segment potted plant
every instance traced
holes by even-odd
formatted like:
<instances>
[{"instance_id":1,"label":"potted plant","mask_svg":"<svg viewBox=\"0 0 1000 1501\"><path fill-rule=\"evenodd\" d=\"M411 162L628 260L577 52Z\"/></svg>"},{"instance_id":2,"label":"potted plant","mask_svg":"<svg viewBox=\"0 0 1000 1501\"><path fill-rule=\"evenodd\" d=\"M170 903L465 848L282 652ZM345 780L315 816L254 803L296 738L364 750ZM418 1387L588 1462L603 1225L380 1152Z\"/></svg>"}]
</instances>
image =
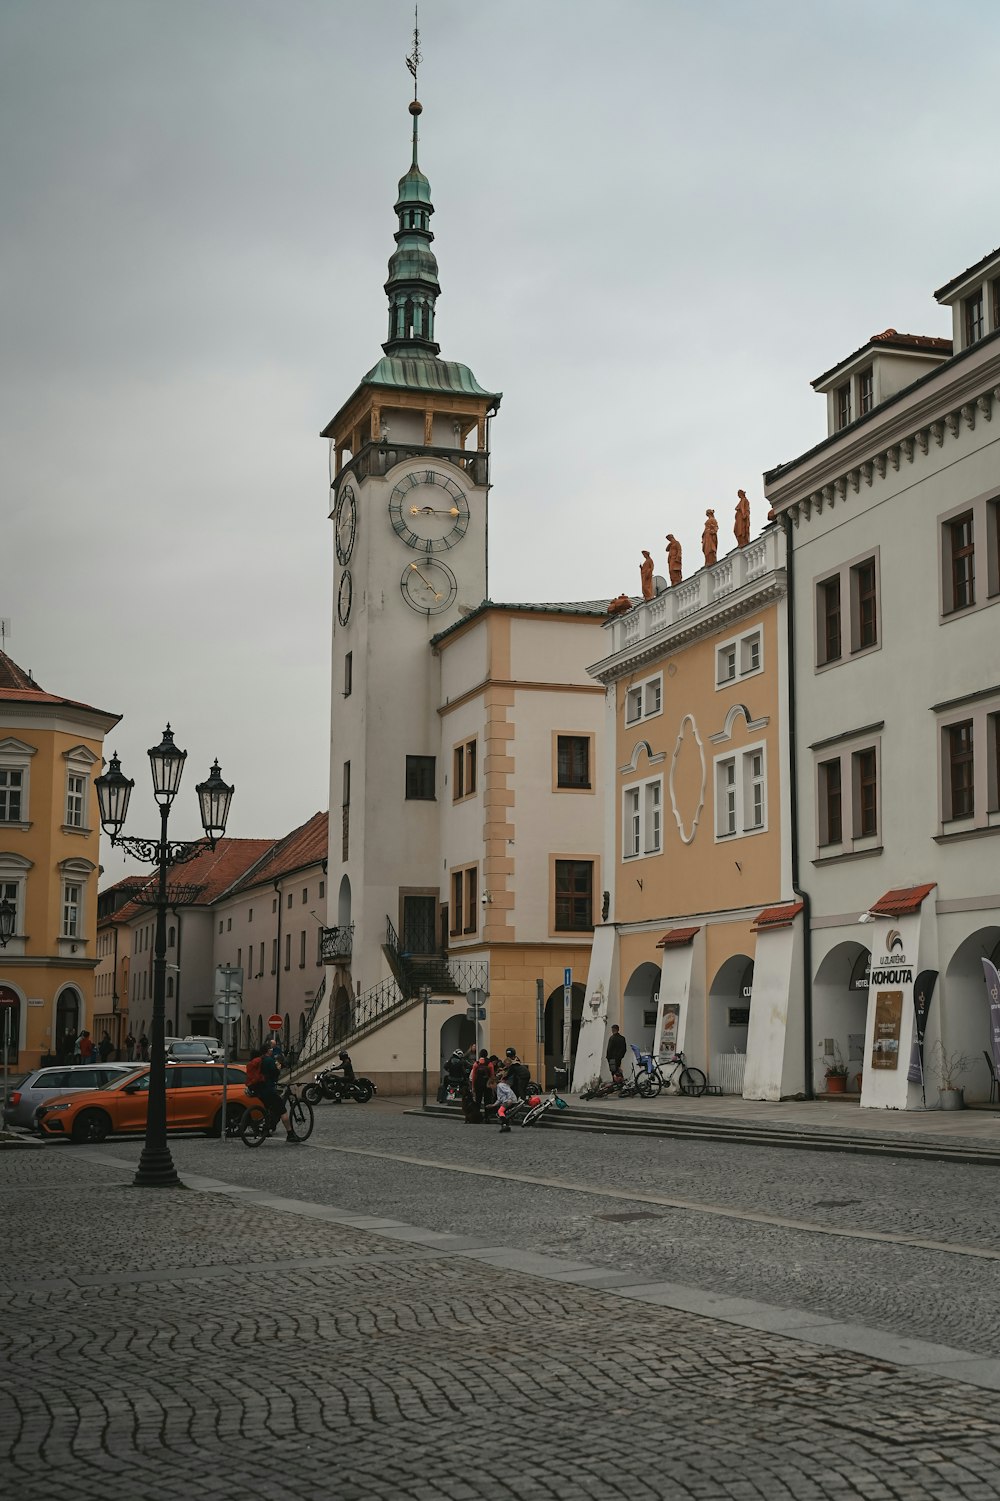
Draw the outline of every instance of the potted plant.
<instances>
[{"instance_id":1,"label":"potted plant","mask_svg":"<svg viewBox=\"0 0 1000 1501\"><path fill-rule=\"evenodd\" d=\"M931 1051L931 1063L939 1084L939 1108L943 1110L959 1110L965 1108L964 1087L959 1082L960 1077L970 1070L973 1062L969 1057L958 1052L947 1052L939 1038L935 1043Z\"/></svg>"},{"instance_id":2,"label":"potted plant","mask_svg":"<svg viewBox=\"0 0 1000 1501\"><path fill-rule=\"evenodd\" d=\"M826 1082L827 1094L845 1094L847 1084L848 1070L839 1050L835 1044L832 1059L827 1058L824 1074Z\"/></svg>"}]
</instances>

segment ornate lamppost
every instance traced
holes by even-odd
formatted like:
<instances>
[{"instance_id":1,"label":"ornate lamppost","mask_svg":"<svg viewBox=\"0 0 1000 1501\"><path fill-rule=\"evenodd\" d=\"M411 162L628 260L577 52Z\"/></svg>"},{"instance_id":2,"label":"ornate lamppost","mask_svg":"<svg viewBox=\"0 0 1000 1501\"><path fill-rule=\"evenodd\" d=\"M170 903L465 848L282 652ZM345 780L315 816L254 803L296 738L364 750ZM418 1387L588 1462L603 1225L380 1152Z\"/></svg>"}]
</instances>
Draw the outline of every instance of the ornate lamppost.
<instances>
[{"instance_id":1,"label":"ornate lamppost","mask_svg":"<svg viewBox=\"0 0 1000 1501\"><path fill-rule=\"evenodd\" d=\"M186 842L168 840L168 820L188 753L175 747L173 734L168 723L160 744L149 751L155 800L160 807L161 827L158 840L121 835L134 782L123 775L117 753L112 756L107 772L95 779L102 828L110 840L135 858L158 867L153 975L153 1001L148 1110L145 1142L134 1181L135 1186L177 1186L179 1181L166 1140L166 1080L164 1046L167 905L167 871L174 865L186 863L205 850L214 848L224 834L234 788L223 781L217 759L206 781L196 786L205 838Z\"/></svg>"},{"instance_id":2,"label":"ornate lamppost","mask_svg":"<svg viewBox=\"0 0 1000 1501\"><path fill-rule=\"evenodd\" d=\"M5 948L14 935L16 930L17 909L15 904L5 897L0 902L0 946Z\"/></svg>"}]
</instances>

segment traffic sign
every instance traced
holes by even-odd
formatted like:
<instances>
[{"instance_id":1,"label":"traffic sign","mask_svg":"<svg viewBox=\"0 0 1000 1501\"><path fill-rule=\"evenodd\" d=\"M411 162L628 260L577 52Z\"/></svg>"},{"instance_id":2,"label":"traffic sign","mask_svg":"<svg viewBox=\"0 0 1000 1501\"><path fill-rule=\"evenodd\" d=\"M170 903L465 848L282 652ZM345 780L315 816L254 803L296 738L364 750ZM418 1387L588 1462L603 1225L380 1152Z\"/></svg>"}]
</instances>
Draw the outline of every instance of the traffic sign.
<instances>
[{"instance_id":1,"label":"traffic sign","mask_svg":"<svg viewBox=\"0 0 1000 1501\"><path fill-rule=\"evenodd\" d=\"M242 992L244 977L243 967L233 966L217 966L215 973L215 995L229 995Z\"/></svg>"},{"instance_id":2,"label":"traffic sign","mask_svg":"<svg viewBox=\"0 0 1000 1501\"><path fill-rule=\"evenodd\" d=\"M481 1022L486 1020L486 1006L479 1006L477 1007L471 1007L467 1008L466 1016L468 1020Z\"/></svg>"},{"instance_id":3,"label":"traffic sign","mask_svg":"<svg viewBox=\"0 0 1000 1501\"><path fill-rule=\"evenodd\" d=\"M216 1021L224 1023L238 1022L241 1018L243 1009L241 995L221 996L215 999L213 1008Z\"/></svg>"},{"instance_id":4,"label":"traffic sign","mask_svg":"<svg viewBox=\"0 0 1000 1501\"><path fill-rule=\"evenodd\" d=\"M272 1013L268 1019L267 1025L270 1030L275 1031L282 1029L284 1024L284 1018L279 1013Z\"/></svg>"}]
</instances>

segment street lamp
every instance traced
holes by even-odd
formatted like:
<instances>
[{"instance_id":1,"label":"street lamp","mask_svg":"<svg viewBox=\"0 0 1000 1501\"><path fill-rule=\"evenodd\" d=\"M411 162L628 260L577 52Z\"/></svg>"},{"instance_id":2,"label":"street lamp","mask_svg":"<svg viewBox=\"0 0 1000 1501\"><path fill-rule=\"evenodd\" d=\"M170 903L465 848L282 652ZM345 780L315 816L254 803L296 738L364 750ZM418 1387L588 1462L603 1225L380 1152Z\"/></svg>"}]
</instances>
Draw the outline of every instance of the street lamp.
<instances>
[{"instance_id":1,"label":"street lamp","mask_svg":"<svg viewBox=\"0 0 1000 1501\"><path fill-rule=\"evenodd\" d=\"M171 807L179 787L187 753L177 748L168 723L160 744L148 751L155 799L160 808L161 828L158 840L121 835L134 782L123 775L117 753L112 756L107 772L95 779L102 828L110 840L135 858L158 867L153 975L153 1000L148 1109L145 1141L134 1182L135 1186L178 1186L179 1181L167 1143L164 1042L166 953L167 871L174 865L186 863L223 838L234 788L223 782L217 760L206 781L196 786L205 838L186 842L168 840L167 829Z\"/></svg>"},{"instance_id":2,"label":"street lamp","mask_svg":"<svg viewBox=\"0 0 1000 1501\"><path fill-rule=\"evenodd\" d=\"M0 947L5 947L15 934L17 913L16 905L5 897L0 903Z\"/></svg>"}]
</instances>

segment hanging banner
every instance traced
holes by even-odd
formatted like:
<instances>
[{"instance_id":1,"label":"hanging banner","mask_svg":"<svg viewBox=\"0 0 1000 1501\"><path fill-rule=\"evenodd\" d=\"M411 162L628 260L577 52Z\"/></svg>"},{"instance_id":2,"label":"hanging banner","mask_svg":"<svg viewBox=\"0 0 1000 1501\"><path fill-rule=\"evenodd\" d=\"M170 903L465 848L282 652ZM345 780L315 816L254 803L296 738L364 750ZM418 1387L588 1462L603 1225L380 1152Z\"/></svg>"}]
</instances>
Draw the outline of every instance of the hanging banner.
<instances>
[{"instance_id":1,"label":"hanging banner","mask_svg":"<svg viewBox=\"0 0 1000 1501\"><path fill-rule=\"evenodd\" d=\"M672 1003L663 1005L660 1044L660 1052L673 1055L676 1051L677 1047L679 1016L679 1005Z\"/></svg>"},{"instance_id":2,"label":"hanging banner","mask_svg":"<svg viewBox=\"0 0 1000 1501\"><path fill-rule=\"evenodd\" d=\"M872 1068L895 1070L898 1066L902 1014L903 992L899 990L876 992L873 1044L871 1063Z\"/></svg>"},{"instance_id":3,"label":"hanging banner","mask_svg":"<svg viewBox=\"0 0 1000 1501\"><path fill-rule=\"evenodd\" d=\"M915 1036L907 1078L909 1082L924 1083L924 1043L930 1006L938 972L930 970L926 970L919 973L914 985Z\"/></svg>"},{"instance_id":4,"label":"hanging banner","mask_svg":"<svg viewBox=\"0 0 1000 1501\"><path fill-rule=\"evenodd\" d=\"M990 1025L991 1045L995 1071L1000 1072L1000 975L995 965L989 960L983 957L984 974L990 1010Z\"/></svg>"}]
</instances>

